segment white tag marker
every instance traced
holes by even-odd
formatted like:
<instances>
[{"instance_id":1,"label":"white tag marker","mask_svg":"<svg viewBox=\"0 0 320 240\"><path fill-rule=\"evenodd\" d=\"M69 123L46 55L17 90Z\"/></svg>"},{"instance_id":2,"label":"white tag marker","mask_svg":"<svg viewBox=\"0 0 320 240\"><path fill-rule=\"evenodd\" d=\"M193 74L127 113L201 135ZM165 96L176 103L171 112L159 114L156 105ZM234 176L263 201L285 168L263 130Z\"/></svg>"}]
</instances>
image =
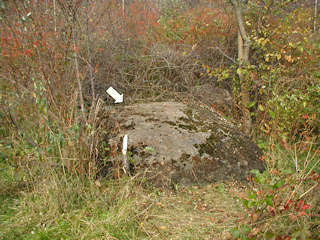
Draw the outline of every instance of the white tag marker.
<instances>
[{"instance_id":1,"label":"white tag marker","mask_svg":"<svg viewBox=\"0 0 320 240\"><path fill-rule=\"evenodd\" d=\"M123 139L123 144L122 153L124 157L123 162L123 170L125 173L126 175L126 170L130 169L129 168L129 164L127 160L127 155L128 139L128 135L125 135Z\"/></svg>"}]
</instances>

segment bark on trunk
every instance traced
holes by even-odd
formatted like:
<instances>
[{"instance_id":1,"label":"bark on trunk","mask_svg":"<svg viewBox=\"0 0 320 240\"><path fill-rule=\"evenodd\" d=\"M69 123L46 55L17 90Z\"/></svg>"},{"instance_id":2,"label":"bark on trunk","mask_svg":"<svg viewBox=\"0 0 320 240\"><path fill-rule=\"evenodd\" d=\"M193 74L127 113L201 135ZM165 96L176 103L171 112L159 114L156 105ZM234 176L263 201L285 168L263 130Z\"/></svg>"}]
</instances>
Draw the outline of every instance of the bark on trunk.
<instances>
[{"instance_id":1,"label":"bark on trunk","mask_svg":"<svg viewBox=\"0 0 320 240\"><path fill-rule=\"evenodd\" d=\"M243 11L241 0L230 0L235 12L238 25L238 48L239 68L242 69L249 63L249 42L245 28L244 20ZM252 126L250 110L247 107L248 103L250 102L249 87L248 79L240 72L239 76L241 88L240 99L241 103L240 103L242 111L243 117L244 130L247 135L250 135Z\"/></svg>"}]
</instances>

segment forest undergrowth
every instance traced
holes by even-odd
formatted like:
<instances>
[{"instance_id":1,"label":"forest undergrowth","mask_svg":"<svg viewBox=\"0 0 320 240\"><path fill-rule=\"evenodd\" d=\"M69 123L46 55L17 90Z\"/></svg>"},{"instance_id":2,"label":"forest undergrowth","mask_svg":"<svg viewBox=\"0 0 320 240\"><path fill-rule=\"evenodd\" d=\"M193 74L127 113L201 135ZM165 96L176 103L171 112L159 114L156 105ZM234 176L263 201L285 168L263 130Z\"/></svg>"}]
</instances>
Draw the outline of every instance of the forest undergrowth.
<instances>
[{"instance_id":1,"label":"forest undergrowth","mask_svg":"<svg viewBox=\"0 0 320 240\"><path fill-rule=\"evenodd\" d=\"M0 239L266 239L320 239L320 165L319 161L320 91L318 8L313 1L288 1L252 0L242 7L250 45L250 61L243 66L237 56L237 21L230 1L154 1L90 1L86 0L68 1L0 1L1 74L0 79ZM139 176L112 174L105 178L99 177L98 157L105 151L109 151L108 146L101 144L101 135L113 129L103 129L108 118L102 118L105 107L115 104L104 92L110 85L126 95L123 105L142 102L191 99L197 101L211 98L204 93L197 96L193 87L202 86L225 90L232 99L232 107L225 111L215 104L206 103L209 107L234 120L242 131L247 130L244 112L249 112L250 136L264 152L265 172L252 171L256 175L245 184L230 181L171 189L156 188ZM110 155L104 161L113 161ZM243 99L244 91L250 94Z\"/></svg>"}]
</instances>

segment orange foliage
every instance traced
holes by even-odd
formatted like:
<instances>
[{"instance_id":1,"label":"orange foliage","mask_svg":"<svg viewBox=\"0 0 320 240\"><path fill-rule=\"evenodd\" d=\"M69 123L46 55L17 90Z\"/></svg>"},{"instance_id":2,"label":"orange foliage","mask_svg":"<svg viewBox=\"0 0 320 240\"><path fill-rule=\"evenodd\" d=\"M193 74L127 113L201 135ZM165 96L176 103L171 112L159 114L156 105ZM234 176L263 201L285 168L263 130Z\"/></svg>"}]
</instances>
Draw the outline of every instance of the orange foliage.
<instances>
[{"instance_id":1,"label":"orange foliage","mask_svg":"<svg viewBox=\"0 0 320 240\"><path fill-rule=\"evenodd\" d=\"M149 1L135 1L130 4L127 8L125 12L124 19L124 27L123 31L125 36L131 39L139 41L148 41L150 37L153 33L153 30L158 27L158 11L156 7Z\"/></svg>"},{"instance_id":2,"label":"orange foliage","mask_svg":"<svg viewBox=\"0 0 320 240\"><path fill-rule=\"evenodd\" d=\"M178 14L178 15L172 18L162 22L159 30L162 34L162 39L170 43L181 43L193 45L195 44L202 45L202 44L213 45L217 43L220 44L225 44L229 36L236 34L236 30L235 23L232 17L230 18L228 14L219 8L215 8L207 6L197 6L193 8L188 10L182 14Z\"/></svg>"}]
</instances>

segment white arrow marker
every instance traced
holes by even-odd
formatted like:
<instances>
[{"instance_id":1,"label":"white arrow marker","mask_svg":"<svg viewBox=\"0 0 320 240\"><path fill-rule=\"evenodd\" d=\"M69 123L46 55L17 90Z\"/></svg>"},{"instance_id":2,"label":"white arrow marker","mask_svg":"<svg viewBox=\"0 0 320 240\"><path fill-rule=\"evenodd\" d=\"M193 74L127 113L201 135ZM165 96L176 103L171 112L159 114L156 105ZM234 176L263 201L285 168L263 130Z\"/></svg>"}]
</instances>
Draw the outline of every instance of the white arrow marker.
<instances>
[{"instance_id":1,"label":"white arrow marker","mask_svg":"<svg viewBox=\"0 0 320 240\"><path fill-rule=\"evenodd\" d=\"M122 103L123 101L123 94L120 95L111 85L106 91L111 97L115 99L115 102L113 103Z\"/></svg>"}]
</instances>

